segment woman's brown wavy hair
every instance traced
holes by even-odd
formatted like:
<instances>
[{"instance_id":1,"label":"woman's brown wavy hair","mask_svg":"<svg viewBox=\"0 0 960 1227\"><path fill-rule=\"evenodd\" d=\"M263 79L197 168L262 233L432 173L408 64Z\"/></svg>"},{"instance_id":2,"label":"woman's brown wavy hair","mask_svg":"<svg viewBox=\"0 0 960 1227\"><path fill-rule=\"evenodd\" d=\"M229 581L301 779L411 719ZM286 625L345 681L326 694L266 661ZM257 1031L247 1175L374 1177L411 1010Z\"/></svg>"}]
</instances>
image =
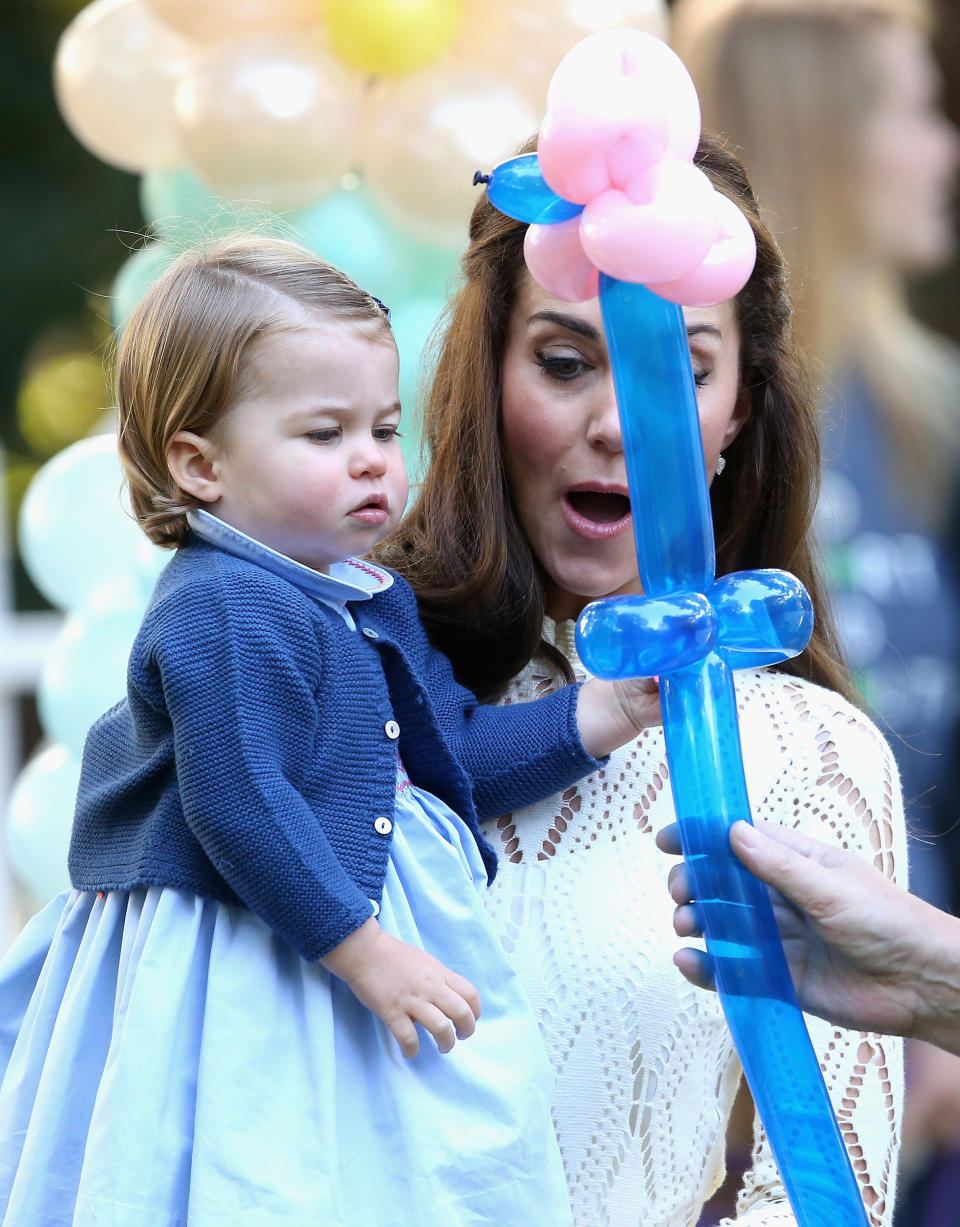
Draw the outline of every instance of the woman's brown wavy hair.
<instances>
[{"instance_id":1,"label":"woman's brown wavy hair","mask_svg":"<svg viewBox=\"0 0 960 1227\"><path fill-rule=\"evenodd\" d=\"M522 272L525 226L498 212L483 195L472 213L469 246L463 260L463 283L453 300L424 414L424 443L431 461L414 507L399 528L378 550L378 558L404 575L415 589L431 640L450 657L459 678L485 699L495 698L536 653L544 653L562 668L566 665L541 637L545 601L537 562L518 521L504 469L500 435L501 366L510 318ZM812 597L817 621L811 643L802 655L780 666L780 670L850 694L850 688L810 544L810 526L819 486L820 451L818 425L810 389L794 348L782 256L761 218L741 162L729 151L705 134L695 159L717 188L742 208L757 235L758 255L755 271L736 301L741 334L741 386L749 391L752 413L735 441L726 450L727 469L711 490L718 574L756 567L782 567L799 577Z\"/></svg>"}]
</instances>

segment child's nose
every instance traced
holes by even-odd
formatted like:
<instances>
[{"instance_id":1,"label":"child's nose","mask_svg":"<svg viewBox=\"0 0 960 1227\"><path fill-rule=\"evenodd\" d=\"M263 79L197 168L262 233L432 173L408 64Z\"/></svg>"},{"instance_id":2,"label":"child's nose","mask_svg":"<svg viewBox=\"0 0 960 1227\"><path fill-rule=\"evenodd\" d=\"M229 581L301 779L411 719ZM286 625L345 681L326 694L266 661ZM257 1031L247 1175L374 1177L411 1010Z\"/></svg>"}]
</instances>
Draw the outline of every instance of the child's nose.
<instances>
[{"instance_id":1,"label":"child's nose","mask_svg":"<svg viewBox=\"0 0 960 1227\"><path fill-rule=\"evenodd\" d=\"M375 439L370 438L359 441L353 450L351 457L351 472L358 477L367 474L380 475L385 471L386 461L382 448Z\"/></svg>"}]
</instances>

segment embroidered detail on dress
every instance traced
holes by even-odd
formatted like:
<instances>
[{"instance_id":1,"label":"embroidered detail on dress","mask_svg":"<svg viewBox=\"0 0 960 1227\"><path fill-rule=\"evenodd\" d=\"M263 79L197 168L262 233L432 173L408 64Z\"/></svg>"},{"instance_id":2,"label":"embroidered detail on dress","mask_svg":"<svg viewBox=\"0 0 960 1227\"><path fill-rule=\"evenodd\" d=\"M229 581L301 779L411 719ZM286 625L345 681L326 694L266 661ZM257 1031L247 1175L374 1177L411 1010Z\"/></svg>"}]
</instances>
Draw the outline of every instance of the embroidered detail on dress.
<instances>
[{"instance_id":1,"label":"embroidered detail on dress","mask_svg":"<svg viewBox=\"0 0 960 1227\"><path fill-rule=\"evenodd\" d=\"M398 752L397 757L396 782L396 793L399 794L413 787L412 783Z\"/></svg>"}]
</instances>

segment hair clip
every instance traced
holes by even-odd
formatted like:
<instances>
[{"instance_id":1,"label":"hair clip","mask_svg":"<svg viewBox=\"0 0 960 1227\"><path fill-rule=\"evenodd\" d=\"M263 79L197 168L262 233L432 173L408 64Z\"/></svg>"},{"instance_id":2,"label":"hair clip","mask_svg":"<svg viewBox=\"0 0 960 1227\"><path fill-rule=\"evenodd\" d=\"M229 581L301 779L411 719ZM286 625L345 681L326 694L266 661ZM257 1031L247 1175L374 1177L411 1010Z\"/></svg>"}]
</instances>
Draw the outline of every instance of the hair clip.
<instances>
[{"instance_id":1,"label":"hair clip","mask_svg":"<svg viewBox=\"0 0 960 1227\"><path fill-rule=\"evenodd\" d=\"M373 300L381 310L389 323L391 317L391 313L390 309L387 305L374 295L370 295Z\"/></svg>"}]
</instances>

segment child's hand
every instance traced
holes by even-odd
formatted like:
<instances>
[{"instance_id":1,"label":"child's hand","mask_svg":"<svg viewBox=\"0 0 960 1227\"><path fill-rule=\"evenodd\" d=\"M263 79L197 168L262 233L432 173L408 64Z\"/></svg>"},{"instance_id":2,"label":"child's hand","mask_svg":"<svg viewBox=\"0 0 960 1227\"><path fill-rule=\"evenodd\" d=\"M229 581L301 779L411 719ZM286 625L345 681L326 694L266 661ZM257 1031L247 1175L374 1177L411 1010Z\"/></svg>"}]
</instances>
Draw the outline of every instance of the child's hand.
<instances>
[{"instance_id":1,"label":"child's hand","mask_svg":"<svg viewBox=\"0 0 960 1227\"><path fill-rule=\"evenodd\" d=\"M628 679L612 682L592 678L582 685L579 692L576 717L582 744L592 757L601 758L620 746L634 739L644 728L662 724L657 678Z\"/></svg>"},{"instance_id":2,"label":"child's hand","mask_svg":"<svg viewBox=\"0 0 960 1227\"><path fill-rule=\"evenodd\" d=\"M420 1051L415 1023L419 1023L432 1035L441 1054L453 1049L456 1038L464 1039L472 1035L481 1012L481 1003L477 991L471 983L422 949L398 940L387 934L372 917L319 961L328 969L347 983L359 1001L377 1015L393 1033L405 1057L412 1058Z\"/></svg>"}]
</instances>

